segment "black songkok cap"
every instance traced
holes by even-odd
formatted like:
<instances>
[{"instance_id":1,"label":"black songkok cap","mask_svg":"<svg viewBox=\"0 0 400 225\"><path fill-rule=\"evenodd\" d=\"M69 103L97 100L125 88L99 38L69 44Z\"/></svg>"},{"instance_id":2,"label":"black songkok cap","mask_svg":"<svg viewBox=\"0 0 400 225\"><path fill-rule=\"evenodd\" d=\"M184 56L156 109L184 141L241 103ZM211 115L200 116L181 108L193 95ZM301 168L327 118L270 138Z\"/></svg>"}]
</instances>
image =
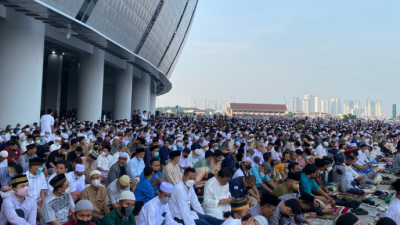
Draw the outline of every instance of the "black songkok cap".
<instances>
[{"instance_id":1,"label":"black songkok cap","mask_svg":"<svg viewBox=\"0 0 400 225\"><path fill-rule=\"evenodd\" d=\"M292 180L299 181L300 181L301 177L302 176L298 173L294 173L290 172L289 171L288 176L287 178Z\"/></svg>"},{"instance_id":2,"label":"black songkok cap","mask_svg":"<svg viewBox=\"0 0 400 225\"><path fill-rule=\"evenodd\" d=\"M29 160L29 164L30 166L35 165L43 165L43 160L41 159L42 158L37 157L33 158Z\"/></svg>"}]
</instances>

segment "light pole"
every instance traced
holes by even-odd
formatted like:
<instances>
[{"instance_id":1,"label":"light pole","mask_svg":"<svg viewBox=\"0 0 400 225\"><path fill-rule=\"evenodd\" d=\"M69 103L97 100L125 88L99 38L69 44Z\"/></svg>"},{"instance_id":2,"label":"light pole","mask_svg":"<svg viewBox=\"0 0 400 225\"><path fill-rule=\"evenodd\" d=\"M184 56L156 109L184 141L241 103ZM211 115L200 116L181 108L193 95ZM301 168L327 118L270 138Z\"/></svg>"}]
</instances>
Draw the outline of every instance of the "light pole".
<instances>
[{"instance_id":1,"label":"light pole","mask_svg":"<svg viewBox=\"0 0 400 225\"><path fill-rule=\"evenodd\" d=\"M233 98L235 104L235 98L231 96L231 98Z\"/></svg>"},{"instance_id":2,"label":"light pole","mask_svg":"<svg viewBox=\"0 0 400 225\"><path fill-rule=\"evenodd\" d=\"M367 97L365 106L365 110L367 118L368 121L368 110L367 109L368 105L368 101L369 97Z\"/></svg>"}]
</instances>

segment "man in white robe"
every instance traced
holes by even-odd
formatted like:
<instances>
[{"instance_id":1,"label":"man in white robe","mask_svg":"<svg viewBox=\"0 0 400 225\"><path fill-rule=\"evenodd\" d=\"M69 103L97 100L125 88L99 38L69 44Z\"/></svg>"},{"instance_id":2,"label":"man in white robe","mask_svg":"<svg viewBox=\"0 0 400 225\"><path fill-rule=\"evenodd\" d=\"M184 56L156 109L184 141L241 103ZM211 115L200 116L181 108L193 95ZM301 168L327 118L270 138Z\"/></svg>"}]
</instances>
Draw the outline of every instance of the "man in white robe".
<instances>
[{"instance_id":1,"label":"man in white robe","mask_svg":"<svg viewBox=\"0 0 400 225\"><path fill-rule=\"evenodd\" d=\"M169 208L168 202L171 197L172 189L173 191L173 186L167 182L162 182L159 190L157 196L145 204L142 208L139 215L138 219L137 224L156 225L162 224L169 225L179 225L182 223L177 223L171 216Z\"/></svg>"}]
</instances>

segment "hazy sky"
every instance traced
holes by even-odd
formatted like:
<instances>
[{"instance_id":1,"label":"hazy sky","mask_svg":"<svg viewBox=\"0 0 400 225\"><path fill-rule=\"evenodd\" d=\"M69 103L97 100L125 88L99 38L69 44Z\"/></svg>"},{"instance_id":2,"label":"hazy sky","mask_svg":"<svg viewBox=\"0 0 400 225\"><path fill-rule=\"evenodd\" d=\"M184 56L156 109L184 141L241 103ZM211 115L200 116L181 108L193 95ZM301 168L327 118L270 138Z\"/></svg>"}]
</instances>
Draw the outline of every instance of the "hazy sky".
<instances>
[{"instance_id":1,"label":"hazy sky","mask_svg":"<svg viewBox=\"0 0 400 225\"><path fill-rule=\"evenodd\" d=\"M293 0L280 1L264 0L239 1L235 0L200 0L188 39L171 79L173 87L169 93L157 98L157 106L188 106L190 98L214 100L233 100L231 96L235 97L236 102L284 103L284 95L289 107L291 97L302 97L306 94L317 95L321 100L335 97L340 98L342 105L345 99L360 100L362 109L368 96L372 100L382 100L383 112L391 115L392 104L397 104L400 112L399 92L396 87L400 80L400 0L338 0L332 1L310 0L303 1Z\"/></svg>"}]
</instances>

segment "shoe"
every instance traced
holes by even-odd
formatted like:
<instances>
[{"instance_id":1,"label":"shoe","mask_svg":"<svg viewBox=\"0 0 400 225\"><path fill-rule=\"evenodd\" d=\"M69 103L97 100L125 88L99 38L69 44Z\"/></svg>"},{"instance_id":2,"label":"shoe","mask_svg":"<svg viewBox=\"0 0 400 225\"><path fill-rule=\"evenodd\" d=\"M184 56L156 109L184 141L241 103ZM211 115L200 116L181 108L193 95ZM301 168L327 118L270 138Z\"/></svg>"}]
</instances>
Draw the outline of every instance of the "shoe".
<instances>
[{"instance_id":1,"label":"shoe","mask_svg":"<svg viewBox=\"0 0 400 225\"><path fill-rule=\"evenodd\" d=\"M373 197L373 195L371 194L367 194L369 195L365 196L365 198L370 199L374 198Z\"/></svg>"},{"instance_id":2,"label":"shoe","mask_svg":"<svg viewBox=\"0 0 400 225\"><path fill-rule=\"evenodd\" d=\"M361 208L356 208L358 209L353 209L350 211L357 215L368 215L368 211L365 210Z\"/></svg>"},{"instance_id":3,"label":"shoe","mask_svg":"<svg viewBox=\"0 0 400 225\"><path fill-rule=\"evenodd\" d=\"M378 210L382 212L385 212L386 211L385 207L381 206L377 207Z\"/></svg>"},{"instance_id":4,"label":"shoe","mask_svg":"<svg viewBox=\"0 0 400 225\"><path fill-rule=\"evenodd\" d=\"M371 200L370 201L369 205L371 206L375 206L375 201Z\"/></svg>"}]
</instances>

